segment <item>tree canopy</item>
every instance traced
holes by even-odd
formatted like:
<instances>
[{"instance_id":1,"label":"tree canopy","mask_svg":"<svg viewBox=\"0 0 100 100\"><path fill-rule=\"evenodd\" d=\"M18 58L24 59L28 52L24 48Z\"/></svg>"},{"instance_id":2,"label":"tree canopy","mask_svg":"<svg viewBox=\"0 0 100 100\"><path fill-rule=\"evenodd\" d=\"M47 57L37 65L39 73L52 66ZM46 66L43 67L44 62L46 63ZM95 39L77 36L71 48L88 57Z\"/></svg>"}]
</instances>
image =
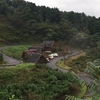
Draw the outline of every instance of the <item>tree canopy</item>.
<instances>
[{"instance_id":1,"label":"tree canopy","mask_svg":"<svg viewBox=\"0 0 100 100\"><path fill-rule=\"evenodd\" d=\"M49 39L54 40L56 41L61 40L68 42L69 42L74 45L78 45L77 44L84 47L84 43L86 45L88 41L88 39L91 39L91 36L94 36L94 34L98 34L97 35L96 39L99 35L100 38L100 27L99 29L100 23L100 18L97 18L85 15L84 13L76 13L72 11L70 12L63 11L65 12L59 11L59 9L57 8L51 8L43 6L36 6L36 4L31 2L27 2L23 0L1 0L0 3L0 35L1 39L4 39L6 43L11 43L24 41L36 41L51 40ZM92 39L88 44L90 47L92 42L94 43L94 41ZM82 36L87 36L87 38L86 38ZM74 41L74 37L76 38ZM98 39L97 41L99 41Z\"/></svg>"}]
</instances>

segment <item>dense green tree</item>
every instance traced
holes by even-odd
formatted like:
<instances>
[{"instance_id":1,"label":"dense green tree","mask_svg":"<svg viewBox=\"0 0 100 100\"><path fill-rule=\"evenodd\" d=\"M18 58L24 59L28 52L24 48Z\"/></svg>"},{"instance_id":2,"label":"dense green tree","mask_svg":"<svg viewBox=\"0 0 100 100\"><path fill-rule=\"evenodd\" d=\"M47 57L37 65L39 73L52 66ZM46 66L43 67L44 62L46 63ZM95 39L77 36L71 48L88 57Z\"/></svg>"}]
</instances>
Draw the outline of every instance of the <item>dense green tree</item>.
<instances>
[{"instance_id":1,"label":"dense green tree","mask_svg":"<svg viewBox=\"0 0 100 100\"><path fill-rule=\"evenodd\" d=\"M2 28L2 30L0 30L0 35L2 39L9 42L28 41L34 41L39 40L37 41L48 40L53 40L57 41L61 40L66 41L66 43L74 44L75 45L79 45L85 48L88 47L92 47L97 46L97 42L99 42L99 40L100 34L99 36L100 30L99 28L100 24L100 18L97 18L85 15L84 13L76 13L72 11L71 12L61 11L60 12L58 8L51 8L43 6L37 6L33 3L31 2L27 2L23 0L1 0L0 3L0 14L1 12L0 19L0 28ZM13 27L13 32L12 30L4 29L7 27L11 27L9 26ZM8 38L5 36L9 36ZM8 34L10 35L7 35Z\"/></svg>"},{"instance_id":2,"label":"dense green tree","mask_svg":"<svg viewBox=\"0 0 100 100\"><path fill-rule=\"evenodd\" d=\"M8 6L6 0L1 0L0 3L0 13L6 15L7 15L8 10Z\"/></svg>"},{"instance_id":3,"label":"dense green tree","mask_svg":"<svg viewBox=\"0 0 100 100\"><path fill-rule=\"evenodd\" d=\"M96 59L98 60L94 60L93 62L89 62L87 63L87 67L85 71L87 73L93 78L93 81L89 83L91 84L88 85L88 87L90 90L90 95L93 96L93 98L97 98L96 97L99 98L96 96L94 97L94 95L100 95L100 59ZM99 99L95 99L97 100Z\"/></svg>"}]
</instances>

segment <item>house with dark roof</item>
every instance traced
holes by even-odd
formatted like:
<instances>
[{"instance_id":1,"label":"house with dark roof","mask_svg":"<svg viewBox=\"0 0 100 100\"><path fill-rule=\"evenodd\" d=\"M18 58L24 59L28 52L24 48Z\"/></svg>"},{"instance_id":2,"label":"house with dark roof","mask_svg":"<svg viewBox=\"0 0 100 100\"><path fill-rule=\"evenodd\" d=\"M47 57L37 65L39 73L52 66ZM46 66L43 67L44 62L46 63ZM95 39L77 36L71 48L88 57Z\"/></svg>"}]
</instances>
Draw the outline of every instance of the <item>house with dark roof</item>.
<instances>
[{"instance_id":1,"label":"house with dark roof","mask_svg":"<svg viewBox=\"0 0 100 100\"><path fill-rule=\"evenodd\" d=\"M41 53L42 49L42 47L40 46L31 46L33 47L29 47L28 50L31 50L35 52L36 53Z\"/></svg>"},{"instance_id":2,"label":"house with dark roof","mask_svg":"<svg viewBox=\"0 0 100 100\"><path fill-rule=\"evenodd\" d=\"M44 44L40 43L42 44L33 44L32 48L33 47L42 47L40 48L44 49Z\"/></svg>"},{"instance_id":3,"label":"house with dark roof","mask_svg":"<svg viewBox=\"0 0 100 100\"><path fill-rule=\"evenodd\" d=\"M34 54L30 55L26 61L28 63L37 63L41 64L48 63L48 61L42 54L38 53L32 53Z\"/></svg>"},{"instance_id":4,"label":"house with dark roof","mask_svg":"<svg viewBox=\"0 0 100 100\"><path fill-rule=\"evenodd\" d=\"M43 43L42 43L44 46L44 51L53 51L55 48L55 44L54 46L55 42L53 41L43 41Z\"/></svg>"},{"instance_id":5,"label":"house with dark roof","mask_svg":"<svg viewBox=\"0 0 100 100\"><path fill-rule=\"evenodd\" d=\"M43 50L44 51L50 51L50 52L55 50L55 42L53 41L43 41L43 43L39 44L35 44L31 47L28 48L28 50L24 51L22 55L22 58L24 62L29 62L38 63L42 63L40 64L44 63L48 63L48 60L41 54Z\"/></svg>"},{"instance_id":6,"label":"house with dark roof","mask_svg":"<svg viewBox=\"0 0 100 100\"><path fill-rule=\"evenodd\" d=\"M34 50L27 50L23 51L21 58L24 60L22 61L26 61L27 58L34 53L35 53Z\"/></svg>"}]
</instances>

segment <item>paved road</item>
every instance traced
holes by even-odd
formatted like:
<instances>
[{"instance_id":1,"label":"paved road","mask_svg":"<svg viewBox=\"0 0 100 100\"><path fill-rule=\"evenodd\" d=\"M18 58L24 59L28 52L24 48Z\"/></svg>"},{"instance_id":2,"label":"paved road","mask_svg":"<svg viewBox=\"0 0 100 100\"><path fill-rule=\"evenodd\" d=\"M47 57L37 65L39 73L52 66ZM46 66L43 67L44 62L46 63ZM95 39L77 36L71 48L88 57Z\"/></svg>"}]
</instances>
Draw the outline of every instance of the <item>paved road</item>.
<instances>
[{"instance_id":1,"label":"paved road","mask_svg":"<svg viewBox=\"0 0 100 100\"><path fill-rule=\"evenodd\" d=\"M50 61L47 65L54 69L57 69L63 72L69 72L67 70L60 68L57 66L56 67L56 62L62 59L63 59L62 55L61 57L57 57ZM85 81L87 83L91 82L93 79L89 76L83 73L78 73L77 76L81 79ZM69 57L80 54L80 51L78 50L72 49L72 53ZM68 55L65 57L68 58Z\"/></svg>"},{"instance_id":2,"label":"paved road","mask_svg":"<svg viewBox=\"0 0 100 100\"><path fill-rule=\"evenodd\" d=\"M67 70L60 68L56 66L56 62L60 60L60 59L64 59L63 58L62 56L58 57L57 57L50 61L47 65L52 68L54 69L58 69L62 71L63 72L67 72ZM21 63L19 60L15 59L4 54L3 55L4 60L7 62L7 65L17 65ZM82 73L78 73L77 76L81 79L85 81L87 83L88 83L92 81L92 78ZM79 50L72 49L72 54L70 56L78 55L80 52ZM5 48L9 47L11 46L8 46L4 47L0 47L0 53L1 51L1 50ZM65 57L68 58L68 56Z\"/></svg>"},{"instance_id":3,"label":"paved road","mask_svg":"<svg viewBox=\"0 0 100 100\"><path fill-rule=\"evenodd\" d=\"M56 57L47 64L49 66L54 69L58 69L64 72L67 72L67 70L60 68L57 66L56 67L56 62L62 59L63 59L65 58L62 56L58 57ZM72 55L71 53L70 57L76 55L80 53L80 51L76 50L72 50ZM67 56L64 57L66 58L68 58L68 54Z\"/></svg>"},{"instance_id":4,"label":"paved road","mask_svg":"<svg viewBox=\"0 0 100 100\"><path fill-rule=\"evenodd\" d=\"M0 51L3 55L4 60L7 62L7 65L17 65L21 63L21 61L14 58L8 56L2 53L1 50L5 48L9 47L11 46L7 46L5 47L0 47Z\"/></svg>"}]
</instances>

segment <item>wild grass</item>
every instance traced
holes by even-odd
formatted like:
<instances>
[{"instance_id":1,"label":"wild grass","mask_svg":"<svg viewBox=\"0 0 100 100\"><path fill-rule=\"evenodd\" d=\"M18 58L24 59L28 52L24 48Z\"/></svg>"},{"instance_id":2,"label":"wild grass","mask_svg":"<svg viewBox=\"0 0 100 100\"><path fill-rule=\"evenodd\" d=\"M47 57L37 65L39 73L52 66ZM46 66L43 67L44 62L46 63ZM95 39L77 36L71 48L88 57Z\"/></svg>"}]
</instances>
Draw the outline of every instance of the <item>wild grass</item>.
<instances>
[{"instance_id":1,"label":"wild grass","mask_svg":"<svg viewBox=\"0 0 100 100\"><path fill-rule=\"evenodd\" d=\"M86 56L86 53L82 51L80 54L73 56L65 60L65 64L68 65L70 63L71 63L72 60L75 60L82 56Z\"/></svg>"},{"instance_id":2,"label":"wild grass","mask_svg":"<svg viewBox=\"0 0 100 100\"><path fill-rule=\"evenodd\" d=\"M12 69L29 69L34 67L36 65L33 63L23 63L15 66L5 67L9 69L11 68Z\"/></svg>"},{"instance_id":3,"label":"wild grass","mask_svg":"<svg viewBox=\"0 0 100 100\"><path fill-rule=\"evenodd\" d=\"M31 45L21 45L17 46L14 46L3 49L2 52L9 56L19 59L21 59L21 58L23 51L27 50L30 46Z\"/></svg>"},{"instance_id":4,"label":"wild grass","mask_svg":"<svg viewBox=\"0 0 100 100\"><path fill-rule=\"evenodd\" d=\"M81 52L80 54L73 56L69 58L59 60L56 64L58 67L68 70L71 70L75 72L76 73L80 70L78 67L79 66L80 66L81 64L82 66L81 71L82 70L84 69L82 68L86 68L84 67L83 66L85 66L85 64L83 65L82 64L84 63L83 58L84 58L85 60L89 58L87 57L86 56L85 52ZM82 62L81 60L82 57ZM76 67L74 66L78 66ZM80 64L80 65L79 65L79 64Z\"/></svg>"},{"instance_id":5,"label":"wild grass","mask_svg":"<svg viewBox=\"0 0 100 100\"><path fill-rule=\"evenodd\" d=\"M87 86L86 86L85 82L81 82L81 88L80 93L77 94L77 96L78 98L83 97L87 90Z\"/></svg>"},{"instance_id":6,"label":"wild grass","mask_svg":"<svg viewBox=\"0 0 100 100\"><path fill-rule=\"evenodd\" d=\"M64 100L65 95L72 92L70 89L71 87L70 83L71 84L76 83L76 85L78 84L77 79L77 77L76 77L69 72L70 73L65 73L55 70L52 69L44 65L38 65L23 63L25 64L16 65L18 66L8 68L0 69L0 81L1 83L0 88L0 92L4 91L5 95L6 96L2 96L1 100L7 100L8 96L9 98L9 94L15 95L15 99L16 98L19 100L21 100L21 97L24 100L35 100L33 99L40 100ZM80 89L81 89L81 86L77 88ZM4 99L5 97L6 99Z\"/></svg>"},{"instance_id":7,"label":"wild grass","mask_svg":"<svg viewBox=\"0 0 100 100\"><path fill-rule=\"evenodd\" d=\"M67 70L72 69L70 67L64 64L64 60L63 59L59 61L55 64L59 67Z\"/></svg>"}]
</instances>

